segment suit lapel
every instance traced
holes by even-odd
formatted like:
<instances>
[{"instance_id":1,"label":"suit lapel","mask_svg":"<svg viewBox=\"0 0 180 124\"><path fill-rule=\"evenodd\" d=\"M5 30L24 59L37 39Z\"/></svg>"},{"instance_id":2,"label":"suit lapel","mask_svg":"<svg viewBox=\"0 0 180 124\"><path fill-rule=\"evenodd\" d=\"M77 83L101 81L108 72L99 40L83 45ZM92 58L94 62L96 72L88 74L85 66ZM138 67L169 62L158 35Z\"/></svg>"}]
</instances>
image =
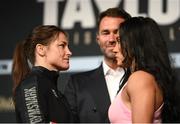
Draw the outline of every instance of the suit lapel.
<instances>
[{"instance_id":1,"label":"suit lapel","mask_svg":"<svg viewBox=\"0 0 180 124\"><path fill-rule=\"evenodd\" d=\"M91 85L89 88L90 91L96 103L97 107L96 109L102 113L106 115L106 117L102 117L105 118L107 117L107 112L110 105L110 99L108 91L106 84L105 77L104 77L102 65L90 76L92 77L90 77L92 82L90 83Z\"/></svg>"}]
</instances>

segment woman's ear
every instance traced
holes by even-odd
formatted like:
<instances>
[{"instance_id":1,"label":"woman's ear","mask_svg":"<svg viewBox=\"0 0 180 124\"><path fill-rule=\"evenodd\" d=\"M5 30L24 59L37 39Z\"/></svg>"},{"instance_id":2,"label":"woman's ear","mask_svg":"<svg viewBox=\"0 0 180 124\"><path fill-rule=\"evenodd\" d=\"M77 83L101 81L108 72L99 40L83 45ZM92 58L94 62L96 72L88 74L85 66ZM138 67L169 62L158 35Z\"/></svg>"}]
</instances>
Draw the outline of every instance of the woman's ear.
<instances>
[{"instance_id":1,"label":"woman's ear","mask_svg":"<svg viewBox=\"0 0 180 124\"><path fill-rule=\"evenodd\" d=\"M46 47L46 46L41 44L37 44L36 47L36 54L38 54L40 56L44 56L45 54L46 49L45 51Z\"/></svg>"}]
</instances>

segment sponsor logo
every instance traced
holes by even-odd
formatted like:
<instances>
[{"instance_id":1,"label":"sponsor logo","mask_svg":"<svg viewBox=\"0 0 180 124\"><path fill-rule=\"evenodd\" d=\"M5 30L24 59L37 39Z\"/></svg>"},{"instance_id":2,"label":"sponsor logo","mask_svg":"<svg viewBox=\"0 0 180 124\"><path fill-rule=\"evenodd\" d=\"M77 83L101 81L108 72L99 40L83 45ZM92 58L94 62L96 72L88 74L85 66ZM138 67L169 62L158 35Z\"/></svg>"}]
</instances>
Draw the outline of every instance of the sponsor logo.
<instances>
[{"instance_id":1,"label":"sponsor logo","mask_svg":"<svg viewBox=\"0 0 180 124\"><path fill-rule=\"evenodd\" d=\"M41 122L42 120L41 115L40 117L41 113L39 107L37 96L37 91L35 86L33 87L32 87L28 89L24 89L25 99L27 109L30 122Z\"/></svg>"}]
</instances>

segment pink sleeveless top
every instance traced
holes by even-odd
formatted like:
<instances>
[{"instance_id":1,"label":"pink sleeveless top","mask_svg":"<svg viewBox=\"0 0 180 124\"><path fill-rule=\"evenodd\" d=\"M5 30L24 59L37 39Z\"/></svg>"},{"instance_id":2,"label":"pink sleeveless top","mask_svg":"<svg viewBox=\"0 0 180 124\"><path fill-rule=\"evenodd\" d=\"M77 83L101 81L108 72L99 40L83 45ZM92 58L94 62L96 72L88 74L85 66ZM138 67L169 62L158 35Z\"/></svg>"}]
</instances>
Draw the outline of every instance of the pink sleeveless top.
<instances>
[{"instance_id":1,"label":"pink sleeveless top","mask_svg":"<svg viewBox=\"0 0 180 124\"><path fill-rule=\"evenodd\" d=\"M109 119L111 123L132 123L131 111L130 109L126 107L121 98L121 92L124 87L123 87L114 100L110 106L108 112ZM157 109L159 110L156 110L153 121L153 123L161 123L161 113L163 104Z\"/></svg>"}]
</instances>

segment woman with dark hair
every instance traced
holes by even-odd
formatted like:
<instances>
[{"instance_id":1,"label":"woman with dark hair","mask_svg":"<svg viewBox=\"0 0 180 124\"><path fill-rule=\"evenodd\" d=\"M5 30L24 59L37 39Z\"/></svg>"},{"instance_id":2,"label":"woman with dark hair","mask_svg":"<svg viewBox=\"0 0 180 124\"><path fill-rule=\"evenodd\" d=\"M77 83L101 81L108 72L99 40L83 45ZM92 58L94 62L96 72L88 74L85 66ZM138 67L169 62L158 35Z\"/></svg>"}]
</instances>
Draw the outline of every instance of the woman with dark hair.
<instances>
[{"instance_id":1,"label":"woman with dark hair","mask_svg":"<svg viewBox=\"0 0 180 124\"><path fill-rule=\"evenodd\" d=\"M55 26L51 25L47 25L43 26L36 26L31 33L24 41L17 44L13 58L13 62L12 73L14 85L13 88L13 95L15 107L17 122L34 122L32 123L40 122L44 122L48 123L53 122L71 122L71 114L69 109L69 105L66 100L64 96L58 91L57 86L57 81L59 74L59 70L67 70L69 67L69 60L71 53L68 47L68 37L66 33L61 29Z\"/></svg>"},{"instance_id":2,"label":"woman with dark hair","mask_svg":"<svg viewBox=\"0 0 180 124\"><path fill-rule=\"evenodd\" d=\"M128 79L123 87L119 92L116 98L109 108L109 114L110 122L115 123L135 123L139 122L144 123L150 123L173 122L179 122L179 117L177 105L177 95L175 92L175 84L177 80L175 78L168 54L166 43L163 38L159 28L157 24L153 19L146 17L134 17L122 23L119 29L119 34L118 43L116 43L116 47L114 49L118 65L124 68L130 68L130 74Z\"/></svg>"}]
</instances>

